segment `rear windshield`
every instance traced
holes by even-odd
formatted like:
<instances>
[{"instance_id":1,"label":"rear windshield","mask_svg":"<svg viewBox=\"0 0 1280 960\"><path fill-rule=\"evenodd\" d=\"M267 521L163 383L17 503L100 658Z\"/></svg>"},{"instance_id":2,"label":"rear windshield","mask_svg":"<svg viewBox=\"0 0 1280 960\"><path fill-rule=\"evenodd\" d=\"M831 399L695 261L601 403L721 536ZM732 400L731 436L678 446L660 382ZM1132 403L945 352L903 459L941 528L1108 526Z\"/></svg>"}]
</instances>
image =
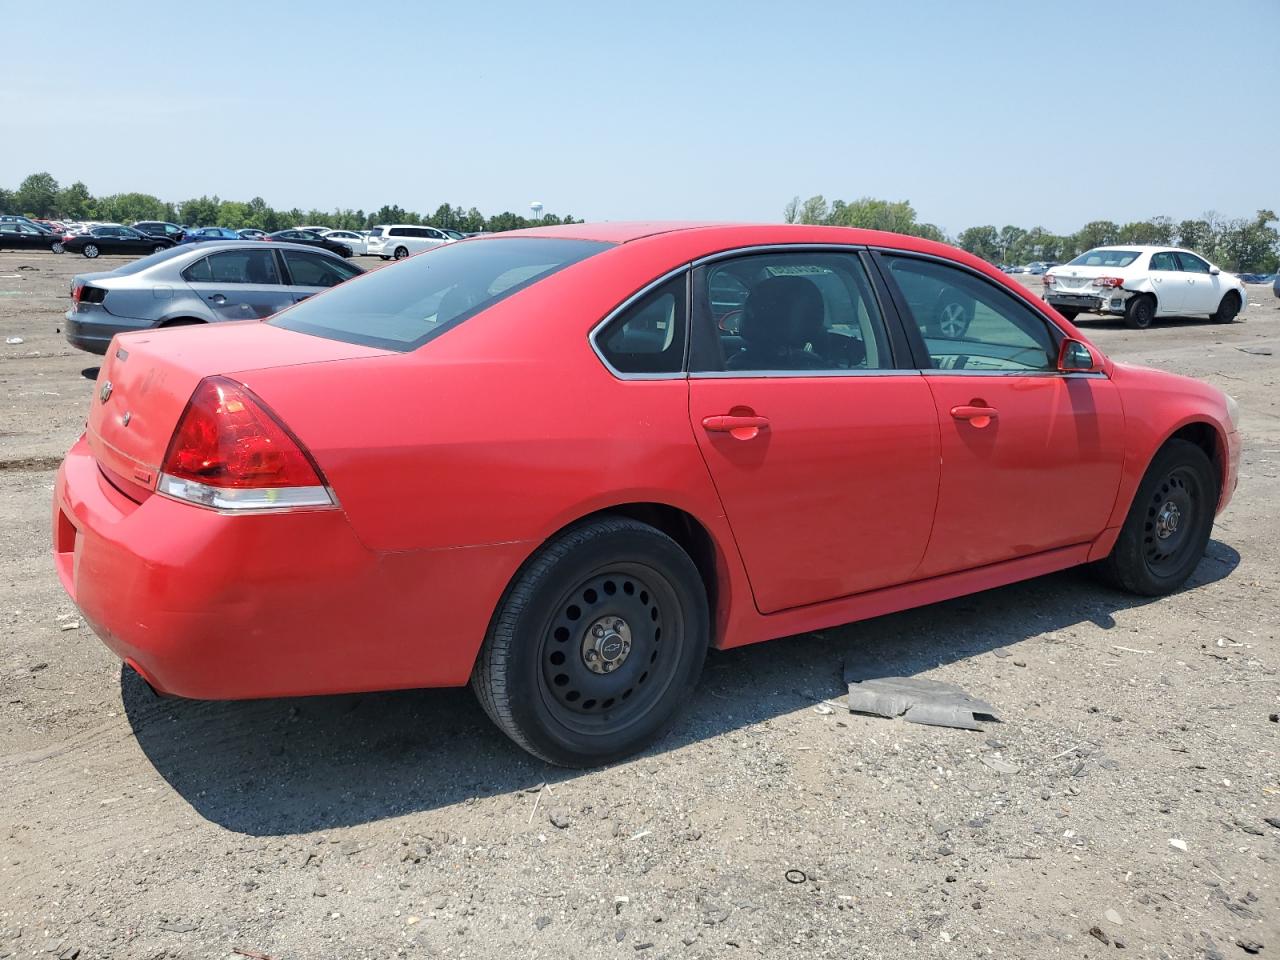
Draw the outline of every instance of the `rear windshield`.
<instances>
[{"instance_id":1,"label":"rear windshield","mask_svg":"<svg viewBox=\"0 0 1280 960\"><path fill-rule=\"evenodd\" d=\"M1112 249L1094 249L1082 254L1068 263L1072 266L1107 267L1125 267L1131 264L1140 256L1140 252L1135 251Z\"/></svg>"},{"instance_id":2,"label":"rear windshield","mask_svg":"<svg viewBox=\"0 0 1280 960\"><path fill-rule=\"evenodd\" d=\"M391 266L370 273L314 299L303 302L268 321L271 325L330 339L400 351L413 350L480 311L570 265L608 248L610 244L592 241L521 237L462 242L440 246Z\"/></svg>"}]
</instances>

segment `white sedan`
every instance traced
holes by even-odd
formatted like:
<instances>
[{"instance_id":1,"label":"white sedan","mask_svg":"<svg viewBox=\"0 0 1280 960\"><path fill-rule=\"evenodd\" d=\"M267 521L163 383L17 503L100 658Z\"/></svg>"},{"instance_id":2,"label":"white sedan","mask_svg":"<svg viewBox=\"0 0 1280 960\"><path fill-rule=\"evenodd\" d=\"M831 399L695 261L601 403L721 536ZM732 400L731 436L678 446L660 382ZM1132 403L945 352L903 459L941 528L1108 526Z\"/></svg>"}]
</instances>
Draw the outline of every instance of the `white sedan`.
<instances>
[{"instance_id":1,"label":"white sedan","mask_svg":"<svg viewBox=\"0 0 1280 960\"><path fill-rule=\"evenodd\" d=\"M339 242L350 248L353 256L363 256L368 254L368 237L364 234L353 231L338 229L319 229L315 231L325 238Z\"/></svg>"},{"instance_id":2,"label":"white sedan","mask_svg":"<svg viewBox=\"0 0 1280 960\"><path fill-rule=\"evenodd\" d=\"M1044 274L1044 299L1070 321L1083 312L1123 316L1129 327L1146 329L1156 317L1207 317L1222 324L1232 322L1248 302L1243 281L1188 250L1160 246L1118 245L1092 249L1063 265L1053 267Z\"/></svg>"}]
</instances>

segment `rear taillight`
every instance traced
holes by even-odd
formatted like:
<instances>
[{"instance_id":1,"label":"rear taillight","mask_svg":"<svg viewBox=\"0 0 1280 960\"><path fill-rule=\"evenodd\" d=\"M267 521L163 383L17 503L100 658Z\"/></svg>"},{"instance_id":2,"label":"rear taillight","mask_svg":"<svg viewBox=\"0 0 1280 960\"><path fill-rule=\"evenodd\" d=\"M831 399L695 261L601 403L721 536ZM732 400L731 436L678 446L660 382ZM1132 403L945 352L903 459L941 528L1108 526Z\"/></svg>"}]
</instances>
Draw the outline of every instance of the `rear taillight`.
<instances>
[{"instance_id":1,"label":"rear taillight","mask_svg":"<svg viewBox=\"0 0 1280 960\"><path fill-rule=\"evenodd\" d=\"M1118 288L1122 286L1124 282L1124 278L1112 277L1098 277L1093 282L1093 286L1108 288Z\"/></svg>"},{"instance_id":2,"label":"rear taillight","mask_svg":"<svg viewBox=\"0 0 1280 960\"><path fill-rule=\"evenodd\" d=\"M107 291L103 288L80 282L73 287L72 298L76 304L100 304L104 302Z\"/></svg>"},{"instance_id":3,"label":"rear taillight","mask_svg":"<svg viewBox=\"0 0 1280 960\"><path fill-rule=\"evenodd\" d=\"M1055 277L1051 274L1047 273L1043 275L1043 284L1046 289L1053 286L1055 282Z\"/></svg>"},{"instance_id":4,"label":"rear taillight","mask_svg":"<svg viewBox=\"0 0 1280 960\"><path fill-rule=\"evenodd\" d=\"M329 506L335 503L319 470L299 441L269 409L244 386L221 376L201 380L179 421L165 457L157 490L168 496L215 509L250 510Z\"/></svg>"},{"instance_id":5,"label":"rear taillight","mask_svg":"<svg viewBox=\"0 0 1280 960\"><path fill-rule=\"evenodd\" d=\"M79 304L84 287L84 285L80 283L74 283L72 289L72 299L74 304Z\"/></svg>"}]
</instances>

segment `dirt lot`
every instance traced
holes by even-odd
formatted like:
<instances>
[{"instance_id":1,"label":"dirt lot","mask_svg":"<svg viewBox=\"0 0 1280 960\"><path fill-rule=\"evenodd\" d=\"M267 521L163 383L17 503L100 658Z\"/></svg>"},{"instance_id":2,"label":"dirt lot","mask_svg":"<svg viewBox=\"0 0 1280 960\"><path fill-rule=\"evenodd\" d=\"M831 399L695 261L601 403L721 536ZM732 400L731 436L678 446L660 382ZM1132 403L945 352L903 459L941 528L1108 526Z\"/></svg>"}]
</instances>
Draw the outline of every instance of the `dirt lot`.
<instances>
[{"instance_id":1,"label":"dirt lot","mask_svg":"<svg viewBox=\"0 0 1280 960\"><path fill-rule=\"evenodd\" d=\"M1144 332L1087 316L1081 323L1111 355L1211 380L1240 399L1247 438L1240 488L1189 588L1153 603L1110 592L1076 571L862 624L711 657L700 691L676 733L644 756L601 771L569 773L532 761L490 727L467 691L434 691L235 704L156 700L84 627L53 574L48 531L54 466L81 429L97 358L71 350L58 332L71 274L90 268L79 256L0 254L0 342L0 381L0 957L232 957L236 948L277 958L431 956L478 957L1098 957L1124 946L1125 956L1226 958L1280 955L1280 761L1278 613L1280 301L1258 286L1240 323L1163 322ZM1004 721L978 734L823 711L814 701L839 696L847 656L893 672L952 681L994 704Z\"/></svg>"}]
</instances>

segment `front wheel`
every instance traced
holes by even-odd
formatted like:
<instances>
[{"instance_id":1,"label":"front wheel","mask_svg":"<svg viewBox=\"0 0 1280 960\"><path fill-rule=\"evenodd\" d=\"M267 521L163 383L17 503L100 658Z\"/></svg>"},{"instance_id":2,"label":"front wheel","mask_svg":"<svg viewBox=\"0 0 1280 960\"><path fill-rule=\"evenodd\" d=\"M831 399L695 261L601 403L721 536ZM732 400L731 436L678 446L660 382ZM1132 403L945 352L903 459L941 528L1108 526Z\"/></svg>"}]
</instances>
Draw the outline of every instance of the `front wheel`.
<instances>
[{"instance_id":1,"label":"front wheel","mask_svg":"<svg viewBox=\"0 0 1280 960\"><path fill-rule=\"evenodd\" d=\"M402 246L396 248L394 252L394 259L399 260L406 258L409 254L408 250Z\"/></svg>"},{"instance_id":2,"label":"front wheel","mask_svg":"<svg viewBox=\"0 0 1280 960\"><path fill-rule=\"evenodd\" d=\"M498 607L472 676L472 687L491 720L519 746L548 762L574 768L607 763L637 752L661 736L674 721L681 706L690 700L705 658L710 632L706 595L698 569L677 542L651 526L620 516L576 525L548 542L518 573Z\"/></svg>"},{"instance_id":3,"label":"front wheel","mask_svg":"<svg viewBox=\"0 0 1280 960\"><path fill-rule=\"evenodd\" d=\"M1139 329L1145 329L1149 327L1154 319L1156 306L1154 298L1149 295L1144 294L1131 297L1125 307L1125 322L1130 328Z\"/></svg>"},{"instance_id":4,"label":"front wheel","mask_svg":"<svg viewBox=\"0 0 1280 960\"><path fill-rule=\"evenodd\" d=\"M82 252L85 258L93 259L98 257L100 252L98 247L93 244L86 244Z\"/></svg>"},{"instance_id":5,"label":"front wheel","mask_svg":"<svg viewBox=\"0 0 1280 960\"><path fill-rule=\"evenodd\" d=\"M1234 321L1241 308L1241 298L1237 292L1232 291L1225 295L1215 312L1211 316L1212 321L1216 323L1230 323Z\"/></svg>"},{"instance_id":6,"label":"front wheel","mask_svg":"<svg viewBox=\"0 0 1280 960\"><path fill-rule=\"evenodd\" d=\"M1219 483L1215 469L1203 450L1190 442L1175 439L1167 442L1154 458L1139 487L1111 555L1097 565L1099 573L1114 586L1140 595L1157 596L1174 592L1189 578L1206 550L1219 497Z\"/></svg>"}]
</instances>

